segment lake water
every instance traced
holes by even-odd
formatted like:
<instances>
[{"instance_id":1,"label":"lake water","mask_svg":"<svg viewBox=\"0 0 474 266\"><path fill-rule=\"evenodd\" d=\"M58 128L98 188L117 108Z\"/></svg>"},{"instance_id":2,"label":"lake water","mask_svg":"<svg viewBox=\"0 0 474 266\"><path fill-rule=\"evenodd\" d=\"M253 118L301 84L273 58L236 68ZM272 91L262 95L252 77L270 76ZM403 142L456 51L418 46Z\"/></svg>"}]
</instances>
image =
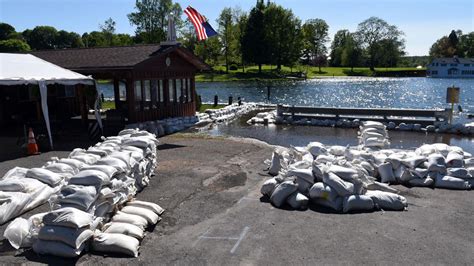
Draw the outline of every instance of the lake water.
<instances>
[{"instance_id":1,"label":"lake water","mask_svg":"<svg viewBox=\"0 0 474 266\"><path fill-rule=\"evenodd\" d=\"M447 107L446 100L446 88L453 85L461 88L461 107L474 113L474 79L444 79L422 78L380 78L352 77L350 78L328 78L303 81L255 82L208 82L196 84L197 93L202 96L202 102L213 102L214 95L218 95L220 102L226 102L231 94L235 100L239 97L248 102L264 102L268 103L324 107L340 107L373 108L381 107L388 108L419 108L423 109ZM267 99L267 92L270 86L270 100Z\"/></svg>"}]
</instances>

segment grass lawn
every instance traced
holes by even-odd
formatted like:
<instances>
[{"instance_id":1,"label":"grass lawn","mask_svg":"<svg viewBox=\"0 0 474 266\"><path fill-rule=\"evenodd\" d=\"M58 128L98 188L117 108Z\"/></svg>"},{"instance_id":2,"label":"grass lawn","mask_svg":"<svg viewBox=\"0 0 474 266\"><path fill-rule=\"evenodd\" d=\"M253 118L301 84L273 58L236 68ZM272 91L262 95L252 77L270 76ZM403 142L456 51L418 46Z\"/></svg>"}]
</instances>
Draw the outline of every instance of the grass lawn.
<instances>
[{"instance_id":1,"label":"grass lawn","mask_svg":"<svg viewBox=\"0 0 474 266\"><path fill-rule=\"evenodd\" d=\"M220 105L214 106L211 104L202 104L199 110L199 112L203 112L208 109L219 109L224 107L227 105Z\"/></svg>"},{"instance_id":2,"label":"grass lawn","mask_svg":"<svg viewBox=\"0 0 474 266\"><path fill-rule=\"evenodd\" d=\"M115 109L115 102L113 101L106 101L102 103L102 109Z\"/></svg>"},{"instance_id":3,"label":"grass lawn","mask_svg":"<svg viewBox=\"0 0 474 266\"><path fill-rule=\"evenodd\" d=\"M264 65L262 68L262 73L258 74L258 66L254 66L246 67L245 72L241 69L237 70L229 70L229 73L225 73L225 66L220 66L214 67L214 73L203 73L196 76L196 81L204 82L215 81L250 81L263 79L282 80L289 78L287 77L298 78L297 73L306 72L308 78L339 76L390 76L392 72L397 73L410 71L420 71L425 69L407 68L376 68L374 73L368 68L354 68L352 72L350 67L322 67L320 72L318 67L308 66L302 66L291 68L283 66L281 70L277 71L276 66Z\"/></svg>"}]
</instances>

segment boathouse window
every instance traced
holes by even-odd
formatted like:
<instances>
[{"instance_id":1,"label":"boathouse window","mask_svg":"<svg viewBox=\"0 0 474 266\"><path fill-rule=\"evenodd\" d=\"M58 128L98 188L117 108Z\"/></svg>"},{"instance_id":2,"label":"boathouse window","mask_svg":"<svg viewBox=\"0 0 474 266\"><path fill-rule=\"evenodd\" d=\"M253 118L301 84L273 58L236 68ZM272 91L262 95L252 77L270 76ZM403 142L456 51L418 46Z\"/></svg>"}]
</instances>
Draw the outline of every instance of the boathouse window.
<instances>
[{"instance_id":1,"label":"boathouse window","mask_svg":"<svg viewBox=\"0 0 474 266\"><path fill-rule=\"evenodd\" d=\"M136 80L134 85L135 95L135 101L140 103L135 105L135 108L136 110L141 109L142 94L141 87L141 82L140 80Z\"/></svg>"},{"instance_id":2,"label":"boathouse window","mask_svg":"<svg viewBox=\"0 0 474 266\"><path fill-rule=\"evenodd\" d=\"M183 101L182 97L183 97L182 93L182 89L181 85L182 85L181 79L176 79L176 89L177 95L176 99L177 97L177 102L182 103Z\"/></svg>"},{"instance_id":3,"label":"boathouse window","mask_svg":"<svg viewBox=\"0 0 474 266\"><path fill-rule=\"evenodd\" d=\"M441 64L441 66L447 66L447 64Z\"/></svg>"},{"instance_id":4,"label":"boathouse window","mask_svg":"<svg viewBox=\"0 0 474 266\"><path fill-rule=\"evenodd\" d=\"M174 102L175 94L175 85L174 80L170 79L168 81L169 98L169 102Z\"/></svg>"},{"instance_id":5,"label":"boathouse window","mask_svg":"<svg viewBox=\"0 0 474 266\"><path fill-rule=\"evenodd\" d=\"M449 64L452 66L457 66L457 64Z\"/></svg>"},{"instance_id":6,"label":"boathouse window","mask_svg":"<svg viewBox=\"0 0 474 266\"><path fill-rule=\"evenodd\" d=\"M122 81L119 81L119 93L120 101L126 101L126 83Z\"/></svg>"},{"instance_id":7,"label":"boathouse window","mask_svg":"<svg viewBox=\"0 0 474 266\"><path fill-rule=\"evenodd\" d=\"M150 80L144 80L143 83L144 98L145 106L144 104L145 109L150 109L151 107L151 91Z\"/></svg>"},{"instance_id":8,"label":"boathouse window","mask_svg":"<svg viewBox=\"0 0 474 266\"><path fill-rule=\"evenodd\" d=\"M158 92L159 92L158 94L159 102L163 103L164 101L164 80L159 80L158 83Z\"/></svg>"}]
</instances>

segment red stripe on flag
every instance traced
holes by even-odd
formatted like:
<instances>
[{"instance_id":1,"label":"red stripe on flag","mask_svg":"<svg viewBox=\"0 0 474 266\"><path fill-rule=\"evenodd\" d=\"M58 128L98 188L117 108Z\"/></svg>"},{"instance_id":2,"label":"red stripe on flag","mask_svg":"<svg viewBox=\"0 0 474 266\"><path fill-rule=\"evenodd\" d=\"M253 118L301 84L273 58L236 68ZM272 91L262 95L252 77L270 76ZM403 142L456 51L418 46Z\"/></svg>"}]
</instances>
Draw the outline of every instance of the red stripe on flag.
<instances>
[{"instance_id":1,"label":"red stripe on flag","mask_svg":"<svg viewBox=\"0 0 474 266\"><path fill-rule=\"evenodd\" d=\"M192 23L194 25L195 29L198 39L198 40L202 40L203 38L202 34L201 33L202 24L198 22L196 17L190 12L189 7L183 11L185 12Z\"/></svg>"}]
</instances>

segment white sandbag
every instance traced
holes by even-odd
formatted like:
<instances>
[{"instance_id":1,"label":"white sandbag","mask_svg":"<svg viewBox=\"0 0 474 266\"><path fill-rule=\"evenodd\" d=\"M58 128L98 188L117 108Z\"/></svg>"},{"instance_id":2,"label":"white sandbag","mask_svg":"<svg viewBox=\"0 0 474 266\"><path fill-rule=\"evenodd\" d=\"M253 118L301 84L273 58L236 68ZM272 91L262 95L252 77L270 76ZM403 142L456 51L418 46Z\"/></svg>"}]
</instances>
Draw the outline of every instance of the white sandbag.
<instances>
[{"instance_id":1,"label":"white sandbag","mask_svg":"<svg viewBox=\"0 0 474 266\"><path fill-rule=\"evenodd\" d=\"M334 145L329 148L329 153L336 156L344 156L345 152L345 151L347 147Z\"/></svg>"},{"instance_id":2,"label":"white sandbag","mask_svg":"<svg viewBox=\"0 0 474 266\"><path fill-rule=\"evenodd\" d=\"M98 233L94 238L92 242L92 250L105 253L122 254L134 257L138 257L139 241L135 238L124 234L108 233Z\"/></svg>"},{"instance_id":3,"label":"white sandbag","mask_svg":"<svg viewBox=\"0 0 474 266\"><path fill-rule=\"evenodd\" d=\"M79 249L85 242L93 236L93 232L87 228L73 228L61 226L52 226L46 225L40 229L38 235L38 239L50 241L56 241L61 242L75 249Z\"/></svg>"},{"instance_id":4,"label":"white sandbag","mask_svg":"<svg viewBox=\"0 0 474 266\"><path fill-rule=\"evenodd\" d=\"M270 201L277 207L281 207L285 202L288 196L295 192L297 189L297 185L292 181L284 181L276 187L272 194L270 198Z\"/></svg>"},{"instance_id":5,"label":"white sandbag","mask_svg":"<svg viewBox=\"0 0 474 266\"><path fill-rule=\"evenodd\" d=\"M385 161L390 163L391 164L393 169L395 169L399 168L401 164L404 157L404 154L400 153L396 153L389 155L385 160Z\"/></svg>"},{"instance_id":6,"label":"white sandbag","mask_svg":"<svg viewBox=\"0 0 474 266\"><path fill-rule=\"evenodd\" d=\"M426 177L427 177L428 173L429 173L428 169L420 168L416 168L413 170L411 170L411 173L417 177L422 179Z\"/></svg>"},{"instance_id":7,"label":"white sandbag","mask_svg":"<svg viewBox=\"0 0 474 266\"><path fill-rule=\"evenodd\" d=\"M387 162L388 163L384 163L378 166L378 172L381 178L381 182L384 183L394 183L396 180L392 167L392 164Z\"/></svg>"},{"instance_id":8,"label":"white sandbag","mask_svg":"<svg viewBox=\"0 0 474 266\"><path fill-rule=\"evenodd\" d=\"M370 211L374 209L374 203L370 196L363 195L352 195L344 197L343 202L343 212L345 213L355 211Z\"/></svg>"},{"instance_id":9,"label":"white sandbag","mask_svg":"<svg viewBox=\"0 0 474 266\"><path fill-rule=\"evenodd\" d=\"M88 226L92 223L93 219L92 215L78 209L72 208L62 208L50 212L43 217L43 223L46 225L58 226L62 226L74 228L82 228Z\"/></svg>"},{"instance_id":10,"label":"white sandbag","mask_svg":"<svg viewBox=\"0 0 474 266\"><path fill-rule=\"evenodd\" d=\"M111 201L107 201L97 202L95 204L94 216L97 217L105 217L114 210L114 204L112 199Z\"/></svg>"},{"instance_id":11,"label":"white sandbag","mask_svg":"<svg viewBox=\"0 0 474 266\"><path fill-rule=\"evenodd\" d=\"M85 166L86 164L81 161L74 159L66 158L62 158L64 159L60 159L59 162L60 163L68 164L69 165L76 170L78 170Z\"/></svg>"},{"instance_id":12,"label":"white sandbag","mask_svg":"<svg viewBox=\"0 0 474 266\"><path fill-rule=\"evenodd\" d=\"M328 185L338 193L338 195L343 197L346 196L351 195L355 193L354 186L352 183L345 181L333 173L329 172L323 176L323 182Z\"/></svg>"},{"instance_id":13,"label":"white sandbag","mask_svg":"<svg viewBox=\"0 0 474 266\"><path fill-rule=\"evenodd\" d=\"M435 147L432 145L428 144L424 144L415 150L415 151L418 155L427 156L428 156L437 152Z\"/></svg>"},{"instance_id":14,"label":"white sandbag","mask_svg":"<svg viewBox=\"0 0 474 266\"><path fill-rule=\"evenodd\" d=\"M275 178L271 178L271 179L266 180L263 184L260 191L264 196L270 197L274 190L278 184L277 180Z\"/></svg>"},{"instance_id":15,"label":"white sandbag","mask_svg":"<svg viewBox=\"0 0 474 266\"><path fill-rule=\"evenodd\" d=\"M295 181L298 187L298 190L300 193L307 194L309 189L311 188L314 183L313 182L309 182L305 179L297 176Z\"/></svg>"},{"instance_id":16,"label":"white sandbag","mask_svg":"<svg viewBox=\"0 0 474 266\"><path fill-rule=\"evenodd\" d=\"M388 184L382 183L375 181L373 182L372 182L367 185L367 189L370 190L377 190L394 193L399 193L399 191L393 187L389 186Z\"/></svg>"},{"instance_id":17,"label":"white sandbag","mask_svg":"<svg viewBox=\"0 0 474 266\"><path fill-rule=\"evenodd\" d=\"M121 209L121 212L125 212L124 213L137 215L146 219L149 224L152 225L156 224L157 222L161 220L161 218L154 212L145 208L138 207L134 206L126 206Z\"/></svg>"},{"instance_id":18,"label":"white sandbag","mask_svg":"<svg viewBox=\"0 0 474 266\"><path fill-rule=\"evenodd\" d=\"M313 200L312 198L312 200L315 204L323 206L334 210L338 212L340 212L342 209L342 204L343 198L341 197L337 197L333 200L332 200L321 198L316 198Z\"/></svg>"},{"instance_id":19,"label":"white sandbag","mask_svg":"<svg viewBox=\"0 0 474 266\"><path fill-rule=\"evenodd\" d=\"M152 202L141 201L139 200L133 200L126 203L127 206L134 206L148 209L154 212L159 215L163 215L161 214L166 210L157 204Z\"/></svg>"},{"instance_id":20,"label":"white sandbag","mask_svg":"<svg viewBox=\"0 0 474 266\"><path fill-rule=\"evenodd\" d=\"M154 144L152 140L145 137L129 137L131 138L124 139L122 143L122 145L127 146L132 146L141 148L145 148L149 147Z\"/></svg>"},{"instance_id":21,"label":"white sandbag","mask_svg":"<svg viewBox=\"0 0 474 266\"><path fill-rule=\"evenodd\" d=\"M96 187L92 186L87 186L70 184L61 188L60 193L57 198L59 203L63 206L66 204L72 204L78 207L80 210L87 211L95 201L97 197Z\"/></svg>"},{"instance_id":22,"label":"white sandbag","mask_svg":"<svg viewBox=\"0 0 474 266\"><path fill-rule=\"evenodd\" d=\"M296 176L301 178L305 180L312 185L314 182L314 178L312 169L311 168L309 169L292 169L288 170L287 175L288 176Z\"/></svg>"},{"instance_id":23,"label":"white sandbag","mask_svg":"<svg viewBox=\"0 0 474 266\"><path fill-rule=\"evenodd\" d=\"M328 155L322 154L318 156L317 156L315 160L313 161L317 164L322 164L333 163L335 162L337 158L335 156L331 155Z\"/></svg>"},{"instance_id":24,"label":"white sandbag","mask_svg":"<svg viewBox=\"0 0 474 266\"><path fill-rule=\"evenodd\" d=\"M350 168L337 165L332 165L328 168L327 172L331 172L333 173L342 179L346 181L352 182L357 178L358 174L357 170Z\"/></svg>"},{"instance_id":25,"label":"white sandbag","mask_svg":"<svg viewBox=\"0 0 474 266\"><path fill-rule=\"evenodd\" d=\"M101 157L104 157L108 155L108 152L105 150L95 147L90 147L86 152L88 153L97 155Z\"/></svg>"},{"instance_id":26,"label":"white sandbag","mask_svg":"<svg viewBox=\"0 0 474 266\"><path fill-rule=\"evenodd\" d=\"M110 183L110 179L108 175L102 171L96 170L82 170L77 174L73 176L72 176L68 182L70 184L93 186L99 187Z\"/></svg>"},{"instance_id":27,"label":"white sandbag","mask_svg":"<svg viewBox=\"0 0 474 266\"><path fill-rule=\"evenodd\" d=\"M464 165L466 168L473 167L474 167L474 157L470 158L466 158L464 161Z\"/></svg>"},{"instance_id":28,"label":"white sandbag","mask_svg":"<svg viewBox=\"0 0 474 266\"><path fill-rule=\"evenodd\" d=\"M407 169L409 168L405 169L401 175L398 179L400 183L406 183L413 179L418 178L414 173L413 175L412 169Z\"/></svg>"},{"instance_id":29,"label":"white sandbag","mask_svg":"<svg viewBox=\"0 0 474 266\"><path fill-rule=\"evenodd\" d=\"M9 179L4 179L0 180L0 191L9 192L17 192L30 193L37 190L42 188L42 187L46 185L40 181L36 179L30 178L7 178Z\"/></svg>"},{"instance_id":30,"label":"white sandbag","mask_svg":"<svg viewBox=\"0 0 474 266\"><path fill-rule=\"evenodd\" d=\"M128 168L130 168L134 166L137 162L132 156L132 152L130 151L114 151L108 156L119 159L125 162L126 163Z\"/></svg>"},{"instance_id":31,"label":"white sandbag","mask_svg":"<svg viewBox=\"0 0 474 266\"><path fill-rule=\"evenodd\" d=\"M0 224L3 224L9 220L21 214L27 210L26 208L29 203L32 199L32 198L29 194L20 192L4 192L0 191Z\"/></svg>"},{"instance_id":32,"label":"white sandbag","mask_svg":"<svg viewBox=\"0 0 474 266\"><path fill-rule=\"evenodd\" d=\"M115 167L107 165L91 165L89 166L84 167L80 170L84 171L87 170L93 170L100 171L106 174L110 180L117 172L117 170Z\"/></svg>"},{"instance_id":33,"label":"white sandbag","mask_svg":"<svg viewBox=\"0 0 474 266\"><path fill-rule=\"evenodd\" d=\"M302 209L306 209L308 205L308 198L304 195L298 192L294 192L286 200L289 205L294 209L298 210Z\"/></svg>"},{"instance_id":34,"label":"white sandbag","mask_svg":"<svg viewBox=\"0 0 474 266\"><path fill-rule=\"evenodd\" d=\"M447 171L447 175L450 176L459 178L464 179L468 178L469 174L468 170L464 168L448 168Z\"/></svg>"},{"instance_id":35,"label":"white sandbag","mask_svg":"<svg viewBox=\"0 0 474 266\"><path fill-rule=\"evenodd\" d=\"M471 186L467 181L463 179L450 176L444 176L440 174L438 174L435 181L435 187L440 188L454 189L461 190L468 190L472 187Z\"/></svg>"},{"instance_id":36,"label":"white sandbag","mask_svg":"<svg viewBox=\"0 0 474 266\"><path fill-rule=\"evenodd\" d=\"M24 178L25 177L27 172L29 169L21 167L15 167L11 169L2 177L2 180L7 179L13 178L14 179Z\"/></svg>"},{"instance_id":37,"label":"white sandbag","mask_svg":"<svg viewBox=\"0 0 474 266\"><path fill-rule=\"evenodd\" d=\"M63 176L59 174L53 172L46 169L40 168L33 168L29 170L28 170L25 177L29 178L33 178L38 180L52 187L54 187L60 184L63 179Z\"/></svg>"},{"instance_id":38,"label":"white sandbag","mask_svg":"<svg viewBox=\"0 0 474 266\"><path fill-rule=\"evenodd\" d=\"M283 160L283 156L279 153L280 152L274 151L272 157L271 164L269 170L269 174L274 176L278 175L278 174L281 169L281 161Z\"/></svg>"},{"instance_id":39,"label":"white sandbag","mask_svg":"<svg viewBox=\"0 0 474 266\"><path fill-rule=\"evenodd\" d=\"M459 168L463 167L464 163L464 156L456 152L452 151L451 153L450 151L446 158L446 164L448 168Z\"/></svg>"},{"instance_id":40,"label":"white sandbag","mask_svg":"<svg viewBox=\"0 0 474 266\"><path fill-rule=\"evenodd\" d=\"M439 153L443 156L446 157L448 154L450 150L450 146L444 143L436 143L434 144L431 145L436 149L436 151Z\"/></svg>"},{"instance_id":41,"label":"white sandbag","mask_svg":"<svg viewBox=\"0 0 474 266\"><path fill-rule=\"evenodd\" d=\"M148 223L146 219L138 215L130 214L119 211L112 217L112 222L119 222L132 224L138 226L141 230L145 230L145 228L147 228Z\"/></svg>"},{"instance_id":42,"label":"white sandbag","mask_svg":"<svg viewBox=\"0 0 474 266\"><path fill-rule=\"evenodd\" d=\"M105 157L96 162L97 165L107 165L112 166L117 169L118 172L121 173L127 172L129 169L126 163L119 159L111 157Z\"/></svg>"},{"instance_id":43,"label":"white sandbag","mask_svg":"<svg viewBox=\"0 0 474 266\"><path fill-rule=\"evenodd\" d=\"M381 129L385 129L385 125L383 123L375 121L364 121L363 123L362 121L362 126L360 127L365 128L372 128Z\"/></svg>"},{"instance_id":44,"label":"white sandbag","mask_svg":"<svg viewBox=\"0 0 474 266\"><path fill-rule=\"evenodd\" d=\"M377 190L368 190L365 195L371 197L376 207L385 210L403 210L408 206L406 198L400 195L388 192L381 191Z\"/></svg>"},{"instance_id":45,"label":"white sandbag","mask_svg":"<svg viewBox=\"0 0 474 266\"><path fill-rule=\"evenodd\" d=\"M97 162L101 157L99 155L91 154L83 153L85 154L76 155L69 158L74 159L75 159L80 161L86 164L93 164Z\"/></svg>"},{"instance_id":46,"label":"white sandbag","mask_svg":"<svg viewBox=\"0 0 474 266\"><path fill-rule=\"evenodd\" d=\"M5 231L3 235L15 249L19 249L21 247L24 240L30 233L30 226L27 220L23 218L19 217L12 221L5 230Z\"/></svg>"},{"instance_id":47,"label":"white sandbag","mask_svg":"<svg viewBox=\"0 0 474 266\"><path fill-rule=\"evenodd\" d=\"M111 233L127 235L135 238L139 240L143 239L144 235L144 231L142 230L138 227L132 224L116 222L112 222L104 225L103 229L105 234L106 233Z\"/></svg>"},{"instance_id":48,"label":"white sandbag","mask_svg":"<svg viewBox=\"0 0 474 266\"><path fill-rule=\"evenodd\" d=\"M425 177L427 178L417 178L409 180L408 182L411 186L418 187L429 187L433 186L434 182L434 180L429 177Z\"/></svg>"},{"instance_id":49,"label":"white sandbag","mask_svg":"<svg viewBox=\"0 0 474 266\"><path fill-rule=\"evenodd\" d=\"M62 174L66 174L73 175L77 173L77 169L73 168L71 165L64 163L57 162L46 166L44 168L55 173Z\"/></svg>"},{"instance_id":50,"label":"white sandbag","mask_svg":"<svg viewBox=\"0 0 474 266\"><path fill-rule=\"evenodd\" d=\"M84 248L84 243L78 248L74 248L68 245L58 241L48 241L39 239L34 242L33 247L34 252L38 254L45 255L52 255L62 257L73 258L79 256Z\"/></svg>"},{"instance_id":51,"label":"white sandbag","mask_svg":"<svg viewBox=\"0 0 474 266\"><path fill-rule=\"evenodd\" d=\"M467 170L469 174L471 177L472 178L474 178L474 167L471 167L467 168Z\"/></svg>"},{"instance_id":52,"label":"white sandbag","mask_svg":"<svg viewBox=\"0 0 474 266\"><path fill-rule=\"evenodd\" d=\"M322 143L318 142L310 142L307 146L306 148L308 152L309 152L314 156L312 157L316 157L320 155L328 153L326 148Z\"/></svg>"},{"instance_id":53,"label":"white sandbag","mask_svg":"<svg viewBox=\"0 0 474 266\"><path fill-rule=\"evenodd\" d=\"M409 168L413 169L417 167L426 161L427 159L426 157L418 155L419 156L414 156L406 158L401 161L402 163L403 164Z\"/></svg>"},{"instance_id":54,"label":"white sandbag","mask_svg":"<svg viewBox=\"0 0 474 266\"><path fill-rule=\"evenodd\" d=\"M325 184L322 182L318 182L313 185L309 191L309 195L312 200L319 198L327 200L334 201L338 196L337 192L330 187L330 186Z\"/></svg>"},{"instance_id":55,"label":"white sandbag","mask_svg":"<svg viewBox=\"0 0 474 266\"><path fill-rule=\"evenodd\" d=\"M313 161L312 166L312 172L315 179L315 181L322 182L324 174L327 168L325 165L319 165Z\"/></svg>"}]
</instances>

